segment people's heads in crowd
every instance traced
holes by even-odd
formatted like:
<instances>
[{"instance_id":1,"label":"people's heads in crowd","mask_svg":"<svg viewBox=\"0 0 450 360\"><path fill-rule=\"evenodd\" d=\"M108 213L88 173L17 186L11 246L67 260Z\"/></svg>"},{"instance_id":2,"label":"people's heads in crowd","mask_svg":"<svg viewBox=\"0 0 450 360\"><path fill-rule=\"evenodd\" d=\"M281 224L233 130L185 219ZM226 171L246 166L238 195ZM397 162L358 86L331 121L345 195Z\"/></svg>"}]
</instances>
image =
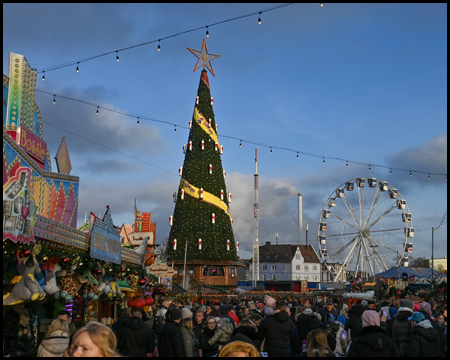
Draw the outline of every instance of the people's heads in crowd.
<instances>
[{"instance_id":1,"label":"people's heads in crowd","mask_svg":"<svg viewBox=\"0 0 450 360\"><path fill-rule=\"evenodd\" d=\"M441 313L436 316L436 321L441 325L443 325L445 321L445 318L443 313Z\"/></svg>"},{"instance_id":2,"label":"people's heads in crowd","mask_svg":"<svg viewBox=\"0 0 450 360\"><path fill-rule=\"evenodd\" d=\"M172 307L166 314L166 320L175 322L179 323L181 322L182 314L180 309L176 307Z\"/></svg>"},{"instance_id":3,"label":"people's heads in crowd","mask_svg":"<svg viewBox=\"0 0 450 360\"><path fill-rule=\"evenodd\" d=\"M131 310L131 317L142 317L142 312L141 308L137 307L133 307Z\"/></svg>"},{"instance_id":4,"label":"people's heads in crowd","mask_svg":"<svg viewBox=\"0 0 450 360\"><path fill-rule=\"evenodd\" d=\"M259 326L260 322L262 321L262 317L259 314L253 313L251 314L245 318L248 319L252 321L258 326Z\"/></svg>"},{"instance_id":5,"label":"people's heads in crowd","mask_svg":"<svg viewBox=\"0 0 450 360\"><path fill-rule=\"evenodd\" d=\"M257 325L251 320L247 318L243 319L239 324L238 327L249 326L250 326L256 329L257 331Z\"/></svg>"},{"instance_id":6,"label":"people's heads in crowd","mask_svg":"<svg viewBox=\"0 0 450 360\"><path fill-rule=\"evenodd\" d=\"M420 309L419 311L426 313L429 315L431 315L431 307L430 303L426 302L422 302L420 305Z\"/></svg>"},{"instance_id":7,"label":"people's heads in crowd","mask_svg":"<svg viewBox=\"0 0 450 360\"><path fill-rule=\"evenodd\" d=\"M158 324L160 324L164 325L166 322L165 316L159 316L155 318Z\"/></svg>"},{"instance_id":8,"label":"people's heads in crowd","mask_svg":"<svg viewBox=\"0 0 450 360\"><path fill-rule=\"evenodd\" d=\"M410 317L407 319L411 321L411 326L413 327L415 326L422 321L425 320L425 315L421 312L414 312L411 317Z\"/></svg>"},{"instance_id":9,"label":"people's heads in crowd","mask_svg":"<svg viewBox=\"0 0 450 360\"><path fill-rule=\"evenodd\" d=\"M403 307L408 308L412 310L413 309L413 305L411 301L412 300L406 299L401 299L400 302L400 307Z\"/></svg>"},{"instance_id":10,"label":"people's heads in crowd","mask_svg":"<svg viewBox=\"0 0 450 360\"><path fill-rule=\"evenodd\" d=\"M57 315L57 319L61 319L65 321L66 321L67 325L70 325L71 321L71 319L70 312L66 310L61 310Z\"/></svg>"},{"instance_id":11,"label":"people's heads in crowd","mask_svg":"<svg viewBox=\"0 0 450 360\"><path fill-rule=\"evenodd\" d=\"M212 330L216 328L217 326L217 322L215 318L211 316L209 316L206 320L205 324L208 329Z\"/></svg>"},{"instance_id":12,"label":"people's heads in crowd","mask_svg":"<svg viewBox=\"0 0 450 360\"><path fill-rule=\"evenodd\" d=\"M414 304L412 309L415 313L416 312L420 311L420 304Z\"/></svg>"},{"instance_id":13,"label":"people's heads in crowd","mask_svg":"<svg viewBox=\"0 0 450 360\"><path fill-rule=\"evenodd\" d=\"M47 338L51 335L50 334L56 331L60 331L64 332L68 334L69 333L69 329L67 321L64 319L59 319L59 318L53 320L50 325L46 335L45 338Z\"/></svg>"},{"instance_id":14,"label":"people's heads in crowd","mask_svg":"<svg viewBox=\"0 0 450 360\"><path fill-rule=\"evenodd\" d=\"M286 302L282 299L278 299L275 304L275 306L277 310L282 310L280 311L286 310L287 306L286 307Z\"/></svg>"},{"instance_id":15,"label":"people's heads in crowd","mask_svg":"<svg viewBox=\"0 0 450 360\"><path fill-rule=\"evenodd\" d=\"M307 353L307 357L323 357L332 352L328 344L327 338L325 332L321 329L312 329L308 334L306 338Z\"/></svg>"},{"instance_id":16,"label":"people's heads in crowd","mask_svg":"<svg viewBox=\"0 0 450 360\"><path fill-rule=\"evenodd\" d=\"M375 302L371 300L371 301L368 302L367 307L369 310L375 310Z\"/></svg>"},{"instance_id":17,"label":"people's heads in crowd","mask_svg":"<svg viewBox=\"0 0 450 360\"><path fill-rule=\"evenodd\" d=\"M115 350L117 346L116 338L111 329L107 326L97 322L89 322L83 327L76 331L73 337L73 348L71 356L76 357L115 357L116 355Z\"/></svg>"},{"instance_id":18,"label":"people's heads in crowd","mask_svg":"<svg viewBox=\"0 0 450 360\"><path fill-rule=\"evenodd\" d=\"M435 300L431 300L429 303L432 309L434 310L437 306L437 302Z\"/></svg>"},{"instance_id":19,"label":"people's heads in crowd","mask_svg":"<svg viewBox=\"0 0 450 360\"><path fill-rule=\"evenodd\" d=\"M327 302L326 305L327 310L330 311L333 309L333 303L331 302Z\"/></svg>"},{"instance_id":20,"label":"people's heads in crowd","mask_svg":"<svg viewBox=\"0 0 450 360\"><path fill-rule=\"evenodd\" d=\"M361 317L362 317L362 323L363 327L372 326L380 326L380 317L378 313L376 311L372 310L368 310L364 311Z\"/></svg>"},{"instance_id":21,"label":"people's heads in crowd","mask_svg":"<svg viewBox=\"0 0 450 360\"><path fill-rule=\"evenodd\" d=\"M311 305L309 303L305 303L303 306L303 310L310 309L311 309Z\"/></svg>"},{"instance_id":22,"label":"people's heads in crowd","mask_svg":"<svg viewBox=\"0 0 450 360\"><path fill-rule=\"evenodd\" d=\"M367 309L361 304L356 304L350 308L349 314L357 317L361 317L364 312Z\"/></svg>"},{"instance_id":23,"label":"people's heads in crowd","mask_svg":"<svg viewBox=\"0 0 450 360\"><path fill-rule=\"evenodd\" d=\"M193 314L188 308L182 308L181 313L182 317L182 321L183 320L187 318L191 318L192 320Z\"/></svg>"},{"instance_id":24,"label":"people's heads in crowd","mask_svg":"<svg viewBox=\"0 0 450 360\"><path fill-rule=\"evenodd\" d=\"M191 331L193 330L193 320L191 315L190 317L188 317L182 318L181 325L182 327L187 329Z\"/></svg>"},{"instance_id":25,"label":"people's heads in crowd","mask_svg":"<svg viewBox=\"0 0 450 360\"><path fill-rule=\"evenodd\" d=\"M198 324L202 323L203 319L204 319L204 315L203 308L199 308L195 313L195 320Z\"/></svg>"},{"instance_id":26,"label":"people's heads in crowd","mask_svg":"<svg viewBox=\"0 0 450 360\"><path fill-rule=\"evenodd\" d=\"M362 300L360 304L365 307L367 307L368 303L367 300Z\"/></svg>"},{"instance_id":27,"label":"people's heads in crowd","mask_svg":"<svg viewBox=\"0 0 450 360\"><path fill-rule=\"evenodd\" d=\"M299 305L299 306L296 307L296 314L300 315L301 314L303 313L303 307Z\"/></svg>"},{"instance_id":28,"label":"people's heads in crowd","mask_svg":"<svg viewBox=\"0 0 450 360\"><path fill-rule=\"evenodd\" d=\"M252 301L251 300L248 304L249 309L251 310L255 309L255 303Z\"/></svg>"},{"instance_id":29,"label":"people's heads in crowd","mask_svg":"<svg viewBox=\"0 0 450 360\"><path fill-rule=\"evenodd\" d=\"M248 316L250 312L249 308L248 307L244 307L243 310L244 317Z\"/></svg>"},{"instance_id":30,"label":"people's heads in crowd","mask_svg":"<svg viewBox=\"0 0 450 360\"><path fill-rule=\"evenodd\" d=\"M223 347L218 356L219 357L260 357L259 351L251 344L247 342L241 341L232 341Z\"/></svg>"},{"instance_id":31,"label":"people's heads in crowd","mask_svg":"<svg viewBox=\"0 0 450 360\"><path fill-rule=\"evenodd\" d=\"M161 305L167 308L168 309L170 305L168 301L167 300L163 300Z\"/></svg>"}]
</instances>

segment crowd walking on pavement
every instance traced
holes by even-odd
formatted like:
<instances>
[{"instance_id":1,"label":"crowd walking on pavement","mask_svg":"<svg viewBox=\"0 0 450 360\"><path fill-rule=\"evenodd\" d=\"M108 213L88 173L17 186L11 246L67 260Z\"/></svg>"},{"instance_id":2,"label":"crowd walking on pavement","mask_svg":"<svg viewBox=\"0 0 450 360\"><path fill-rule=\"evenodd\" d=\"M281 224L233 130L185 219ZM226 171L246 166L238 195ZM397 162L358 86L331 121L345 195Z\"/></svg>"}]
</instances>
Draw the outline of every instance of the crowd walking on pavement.
<instances>
[{"instance_id":1,"label":"crowd walking on pavement","mask_svg":"<svg viewBox=\"0 0 450 360\"><path fill-rule=\"evenodd\" d=\"M5 356L70 357L447 357L447 308L432 301L415 304L409 299L401 299L398 305L384 301L377 302L363 300L352 306L343 303L340 308L336 302L315 303L305 302L288 303L282 299L276 300L267 295L258 302L223 298L220 303L207 301L205 305L188 302L184 304L162 300L149 315L137 307L125 309L122 316L110 327L93 320L77 330L71 319L69 311L61 310L50 324L47 332L37 348L33 352L34 340L30 326L30 317L23 304L12 305L6 312L3 319Z\"/></svg>"}]
</instances>

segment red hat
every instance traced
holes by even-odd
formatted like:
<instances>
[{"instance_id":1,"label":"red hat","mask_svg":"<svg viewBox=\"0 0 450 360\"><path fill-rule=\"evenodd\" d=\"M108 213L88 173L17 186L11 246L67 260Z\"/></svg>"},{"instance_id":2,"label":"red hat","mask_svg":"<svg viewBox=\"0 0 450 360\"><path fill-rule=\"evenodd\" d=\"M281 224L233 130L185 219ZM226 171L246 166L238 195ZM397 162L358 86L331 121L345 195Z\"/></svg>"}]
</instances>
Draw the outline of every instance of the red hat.
<instances>
[{"instance_id":1,"label":"red hat","mask_svg":"<svg viewBox=\"0 0 450 360\"><path fill-rule=\"evenodd\" d=\"M263 303L258 303L257 306L258 308L262 308L264 306Z\"/></svg>"}]
</instances>

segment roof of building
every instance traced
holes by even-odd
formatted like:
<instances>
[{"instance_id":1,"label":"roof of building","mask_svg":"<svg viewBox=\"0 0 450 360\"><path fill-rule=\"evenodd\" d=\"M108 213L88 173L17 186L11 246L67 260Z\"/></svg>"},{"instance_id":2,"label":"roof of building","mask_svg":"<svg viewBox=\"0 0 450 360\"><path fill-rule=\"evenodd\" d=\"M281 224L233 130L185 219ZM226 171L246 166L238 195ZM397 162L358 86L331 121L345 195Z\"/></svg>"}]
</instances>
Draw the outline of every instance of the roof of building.
<instances>
[{"instance_id":1,"label":"roof of building","mask_svg":"<svg viewBox=\"0 0 450 360\"><path fill-rule=\"evenodd\" d=\"M190 259L192 260L187 259L186 262L187 265L227 265L242 266L246 266L242 263L237 261L227 260L210 260ZM184 260L173 260L174 264L178 265L183 264L184 264Z\"/></svg>"},{"instance_id":2,"label":"roof of building","mask_svg":"<svg viewBox=\"0 0 450 360\"><path fill-rule=\"evenodd\" d=\"M273 263L290 263L293 259L298 247L305 263L321 263L312 245L293 245L289 244L275 245L267 244L260 246L259 251L259 258L260 263L268 262ZM250 258L250 263L252 260Z\"/></svg>"}]
</instances>

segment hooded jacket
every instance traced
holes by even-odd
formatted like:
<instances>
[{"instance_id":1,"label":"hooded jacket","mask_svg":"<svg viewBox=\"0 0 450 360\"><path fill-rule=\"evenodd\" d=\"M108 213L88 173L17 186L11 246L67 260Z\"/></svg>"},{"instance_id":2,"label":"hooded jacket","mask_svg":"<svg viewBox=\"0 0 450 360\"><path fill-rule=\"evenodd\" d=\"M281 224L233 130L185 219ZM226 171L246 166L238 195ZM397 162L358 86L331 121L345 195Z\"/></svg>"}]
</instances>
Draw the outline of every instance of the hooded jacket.
<instances>
[{"instance_id":1,"label":"hooded jacket","mask_svg":"<svg viewBox=\"0 0 450 360\"><path fill-rule=\"evenodd\" d=\"M68 348L69 344L69 334L65 332L59 331L52 332L46 339L45 338L39 346L37 354L37 357L63 357L64 351Z\"/></svg>"},{"instance_id":2,"label":"hooded jacket","mask_svg":"<svg viewBox=\"0 0 450 360\"><path fill-rule=\"evenodd\" d=\"M158 350L160 357L185 357L184 342L183 335L181 331L181 326L177 322L173 321L168 321L162 329L160 336Z\"/></svg>"},{"instance_id":3,"label":"hooded jacket","mask_svg":"<svg viewBox=\"0 0 450 360\"><path fill-rule=\"evenodd\" d=\"M272 316L268 316L261 321L258 331L260 343L265 339L264 347L264 351L268 353L269 357L287 357L291 356L291 345L299 353L298 335L294 323L286 311L280 311Z\"/></svg>"},{"instance_id":4,"label":"hooded jacket","mask_svg":"<svg viewBox=\"0 0 450 360\"><path fill-rule=\"evenodd\" d=\"M258 349L260 349L260 345L259 336L257 331L255 327L251 326L238 326L233 332L231 338L230 336L229 342L236 341L242 341L250 343Z\"/></svg>"},{"instance_id":5,"label":"hooded jacket","mask_svg":"<svg viewBox=\"0 0 450 360\"><path fill-rule=\"evenodd\" d=\"M188 329L182 326L181 330L183 337L185 353L185 357L198 357L197 347L195 341L195 336L193 332Z\"/></svg>"},{"instance_id":6,"label":"hooded jacket","mask_svg":"<svg viewBox=\"0 0 450 360\"><path fill-rule=\"evenodd\" d=\"M148 353L152 353L155 348L155 342L153 332L144 322L140 317L133 316L128 319L124 320L120 327L117 330L116 334L118 345L118 350L121 355L136 357L146 357Z\"/></svg>"},{"instance_id":7,"label":"hooded jacket","mask_svg":"<svg viewBox=\"0 0 450 360\"><path fill-rule=\"evenodd\" d=\"M378 326L366 326L360 331L356 337L352 337L352 341L348 353L348 357L399 357L399 353L394 343L385 330Z\"/></svg>"},{"instance_id":8,"label":"hooded jacket","mask_svg":"<svg viewBox=\"0 0 450 360\"><path fill-rule=\"evenodd\" d=\"M229 321L219 327L217 327L214 334L208 342L210 346L216 343L220 345L224 345L229 339L234 330L233 325L233 324Z\"/></svg>"},{"instance_id":9,"label":"hooded jacket","mask_svg":"<svg viewBox=\"0 0 450 360\"><path fill-rule=\"evenodd\" d=\"M398 313L394 319L392 333L394 342L399 348L400 355L403 356L404 350L407 342L407 338L408 332L412 329L411 325L411 321L407 319L413 314L412 308L404 307L400 307Z\"/></svg>"},{"instance_id":10,"label":"hooded jacket","mask_svg":"<svg viewBox=\"0 0 450 360\"><path fill-rule=\"evenodd\" d=\"M423 320L411 329L408 334L408 340L405 347L404 354L405 357L443 357L444 355L443 349L440 338L441 337L437 330L433 328L433 327L429 320Z\"/></svg>"},{"instance_id":11,"label":"hooded jacket","mask_svg":"<svg viewBox=\"0 0 450 360\"><path fill-rule=\"evenodd\" d=\"M309 331L308 332L307 326L307 322L309 317L312 313L312 309L305 309L302 314L300 314L297 318L297 329L299 336L300 344L304 340L306 340L306 337Z\"/></svg>"}]
</instances>

